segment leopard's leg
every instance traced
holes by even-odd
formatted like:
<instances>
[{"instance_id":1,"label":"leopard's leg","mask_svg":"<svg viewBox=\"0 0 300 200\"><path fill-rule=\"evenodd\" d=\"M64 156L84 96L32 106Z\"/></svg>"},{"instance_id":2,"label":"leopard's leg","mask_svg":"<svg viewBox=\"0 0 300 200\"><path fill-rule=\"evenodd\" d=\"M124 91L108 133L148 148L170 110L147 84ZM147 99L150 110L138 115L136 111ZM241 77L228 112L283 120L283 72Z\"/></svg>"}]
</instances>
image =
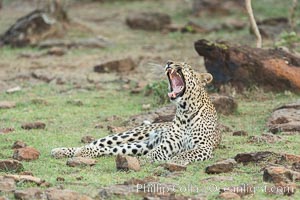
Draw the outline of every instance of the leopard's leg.
<instances>
[{"instance_id":1,"label":"leopard's leg","mask_svg":"<svg viewBox=\"0 0 300 200\"><path fill-rule=\"evenodd\" d=\"M192 162L199 161L203 161L211 158L212 156L212 151L213 151L211 147L210 147L199 146L194 149L188 150L181 153L180 154L173 157L172 156L171 162L177 163L180 164L185 165Z\"/></svg>"},{"instance_id":2,"label":"leopard's leg","mask_svg":"<svg viewBox=\"0 0 300 200\"><path fill-rule=\"evenodd\" d=\"M90 157L95 157L103 155L117 155L114 153L120 153L124 151L126 152L122 154L127 154L125 149L135 147L135 143L137 144L137 148L138 152L136 154L145 154L146 149L144 148L146 143L149 147L146 148L151 150L154 146L153 142L149 144L149 141L157 140L156 144L160 141L156 138L159 138L162 131L169 128L169 123L161 124L157 123L135 128L131 130L121 133L113 135L107 136L103 138L96 140L89 144L82 147L68 148L56 148L51 151L51 155L56 158L71 157L77 156ZM120 150L116 152L111 152L113 149L113 147L119 147ZM135 154L135 149L132 153L130 150L128 154ZM133 143L132 145L129 144Z\"/></svg>"}]
</instances>

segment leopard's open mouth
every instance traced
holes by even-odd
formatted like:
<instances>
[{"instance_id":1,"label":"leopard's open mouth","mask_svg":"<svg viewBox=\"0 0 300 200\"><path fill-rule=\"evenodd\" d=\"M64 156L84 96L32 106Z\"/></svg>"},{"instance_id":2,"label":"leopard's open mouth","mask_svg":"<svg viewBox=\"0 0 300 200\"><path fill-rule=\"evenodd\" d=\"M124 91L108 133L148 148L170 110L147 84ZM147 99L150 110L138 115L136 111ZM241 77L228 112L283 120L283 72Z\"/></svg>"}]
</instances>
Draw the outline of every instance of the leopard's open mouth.
<instances>
[{"instance_id":1,"label":"leopard's open mouth","mask_svg":"<svg viewBox=\"0 0 300 200\"><path fill-rule=\"evenodd\" d=\"M172 67L168 67L166 70L166 73L168 77L169 83L170 93L169 91L168 95L171 100L177 99L176 98L180 97L184 94L185 90L185 82L184 77L182 73L180 68L176 69L170 68Z\"/></svg>"}]
</instances>

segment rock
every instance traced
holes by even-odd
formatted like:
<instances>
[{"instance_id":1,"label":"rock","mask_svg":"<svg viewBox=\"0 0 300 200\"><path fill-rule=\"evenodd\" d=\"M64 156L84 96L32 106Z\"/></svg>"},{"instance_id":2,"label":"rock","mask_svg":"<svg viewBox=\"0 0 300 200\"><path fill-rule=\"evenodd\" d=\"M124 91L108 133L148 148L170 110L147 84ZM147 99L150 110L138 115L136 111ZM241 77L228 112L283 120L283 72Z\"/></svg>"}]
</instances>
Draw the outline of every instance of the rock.
<instances>
[{"instance_id":1,"label":"rock","mask_svg":"<svg viewBox=\"0 0 300 200\"><path fill-rule=\"evenodd\" d=\"M231 199L241 199L241 197L237 194L233 192L224 192L218 195L219 200L220 199L226 199L224 200Z\"/></svg>"},{"instance_id":2,"label":"rock","mask_svg":"<svg viewBox=\"0 0 300 200\"><path fill-rule=\"evenodd\" d=\"M21 128L24 129L28 130L33 129L45 129L46 125L45 123L41 122L40 122L36 121L38 122L26 123L22 124Z\"/></svg>"},{"instance_id":3,"label":"rock","mask_svg":"<svg viewBox=\"0 0 300 200\"><path fill-rule=\"evenodd\" d=\"M56 181L60 182L64 182L66 180L62 177L58 177L57 176ZM76 179L77 179L77 178L76 177Z\"/></svg>"},{"instance_id":4,"label":"rock","mask_svg":"<svg viewBox=\"0 0 300 200\"><path fill-rule=\"evenodd\" d=\"M282 166L269 166L271 167L266 167L264 170L263 177L263 181L268 182L272 182L276 184L283 182L286 183L297 181L299 181L300 179L300 173L286 168Z\"/></svg>"},{"instance_id":5,"label":"rock","mask_svg":"<svg viewBox=\"0 0 300 200\"><path fill-rule=\"evenodd\" d=\"M151 106L151 104L143 104L142 106L142 110L150 110Z\"/></svg>"},{"instance_id":6,"label":"rock","mask_svg":"<svg viewBox=\"0 0 300 200\"><path fill-rule=\"evenodd\" d=\"M213 94L215 95L210 95L210 100L211 98L212 102L216 109L217 113L218 113L226 115L233 114L237 109L237 103L234 99L233 97L223 95Z\"/></svg>"},{"instance_id":7,"label":"rock","mask_svg":"<svg viewBox=\"0 0 300 200\"><path fill-rule=\"evenodd\" d=\"M42 69L38 69L34 71L31 74L33 78L43 81L47 83L49 83L56 78L55 75L54 76L52 72L51 74L48 70Z\"/></svg>"},{"instance_id":8,"label":"rock","mask_svg":"<svg viewBox=\"0 0 300 200\"><path fill-rule=\"evenodd\" d=\"M95 165L97 161L94 159L82 157L75 157L68 159L66 164L71 167L82 166L93 166Z\"/></svg>"},{"instance_id":9,"label":"rock","mask_svg":"<svg viewBox=\"0 0 300 200\"><path fill-rule=\"evenodd\" d=\"M187 167L185 165L181 165L174 163L166 163L162 164L162 166L163 167L171 172L186 171Z\"/></svg>"},{"instance_id":10,"label":"rock","mask_svg":"<svg viewBox=\"0 0 300 200\"><path fill-rule=\"evenodd\" d=\"M130 14L126 19L126 23L130 28L135 29L149 30L151 31L162 30L168 25L171 23L171 19L169 15L164 13L152 12L140 12L142 13L138 13Z\"/></svg>"},{"instance_id":11,"label":"rock","mask_svg":"<svg viewBox=\"0 0 300 200\"><path fill-rule=\"evenodd\" d=\"M239 163L248 164L250 162L255 162L255 163L269 160L273 159L279 155L272 152L266 151L262 151L260 152L242 153L238 154L234 157L235 161L237 161Z\"/></svg>"},{"instance_id":12,"label":"rock","mask_svg":"<svg viewBox=\"0 0 300 200\"><path fill-rule=\"evenodd\" d=\"M248 142L253 143L275 143L282 140L282 138L280 136L272 134L273 133L264 133L260 136L251 136L248 138Z\"/></svg>"},{"instance_id":13,"label":"rock","mask_svg":"<svg viewBox=\"0 0 300 200\"><path fill-rule=\"evenodd\" d=\"M13 160L14 159L21 161L29 161L38 159L40 155L40 152L34 148L32 147L25 147L23 148L15 149L13 156Z\"/></svg>"},{"instance_id":14,"label":"rock","mask_svg":"<svg viewBox=\"0 0 300 200\"><path fill-rule=\"evenodd\" d=\"M0 160L0 170L3 171L13 171L18 172L23 170L24 168L21 162L20 162L16 160Z\"/></svg>"},{"instance_id":15,"label":"rock","mask_svg":"<svg viewBox=\"0 0 300 200\"><path fill-rule=\"evenodd\" d=\"M13 149L17 149L26 147L28 145L22 141L15 141L13 145L12 146Z\"/></svg>"},{"instance_id":16,"label":"rock","mask_svg":"<svg viewBox=\"0 0 300 200\"><path fill-rule=\"evenodd\" d=\"M78 99L73 99L75 100L69 100L68 99L67 104L78 106L83 106L84 105L82 101Z\"/></svg>"},{"instance_id":17,"label":"rock","mask_svg":"<svg viewBox=\"0 0 300 200\"><path fill-rule=\"evenodd\" d=\"M53 47L51 48L47 51L48 56L49 55L62 56L65 54L66 54L66 49L59 47Z\"/></svg>"},{"instance_id":18,"label":"rock","mask_svg":"<svg viewBox=\"0 0 300 200\"><path fill-rule=\"evenodd\" d=\"M16 190L14 193L14 195L15 199L22 200L30 200L34 199L37 200L41 200L45 198L43 198L44 196L43 191L39 188L26 188L28 189L20 190Z\"/></svg>"},{"instance_id":19,"label":"rock","mask_svg":"<svg viewBox=\"0 0 300 200\"><path fill-rule=\"evenodd\" d=\"M206 166L205 172L209 174L215 174L231 172L234 168L237 163L234 159L229 159L221 161L220 161L211 165L207 167Z\"/></svg>"},{"instance_id":20,"label":"rock","mask_svg":"<svg viewBox=\"0 0 300 200\"><path fill-rule=\"evenodd\" d=\"M300 130L300 101L297 101L297 102L284 105L274 110L269 119L268 118L267 126L272 133L285 132L299 132Z\"/></svg>"},{"instance_id":21,"label":"rock","mask_svg":"<svg viewBox=\"0 0 300 200\"><path fill-rule=\"evenodd\" d=\"M97 129L101 129L105 127L101 124L96 124L95 127Z\"/></svg>"},{"instance_id":22,"label":"rock","mask_svg":"<svg viewBox=\"0 0 300 200\"><path fill-rule=\"evenodd\" d=\"M3 128L1 129L0 130L0 134L6 134L14 131L16 129L12 128Z\"/></svg>"},{"instance_id":23,"label":"rock","mask_svg":"<svg viewBox=\"0 0 300 200\"><path fill-rule=\"evenodd\" d=\"M18 92L22 90L23 89L19 86L17 86L6 90L6 93L10 94Z\"/></svg>"},{"instance_id":24,"label":"rock","mask_svg":"<svg viewBox=\"0 0 300 200\"><path fill-rule=\"evenodd\" d=\"M66 13L62 14L57 13L52 15L50 13L43 10L34 10L26 15L20 18L2 35L0 39L2 43L6 45L10 45L14 47L23 47L29 45L34 45L40 41L44 40L44 39L52 37L63 36L65 32L61 24L58 24L63 21L67 23L67 20L57 18L58 15L63 16L61 15L67 16ZM55 12L60 11L64 12L62 8L57 8Z\"/></svg>"},{"instance_id":25,"label":"rock","mask_svg":"<svg viewBox=\"0 0 300 200\"><path fill-rule=\"evenodd\" d=\"M49 200L93 200L90 197L79 193L71 190L63 189L50 188L45 191L46 199Z\"/></svg>"},{"instance_id":26,"label":"rock","mask_svg":"<svg viewBox=\"0 0 300 200\"><path fill-rule=\"evenodd\" d=\"M8 109L16 107L16 103L15 102L7 101L0 101L0 109Z\"/></svg>"},{"instance_id":27,"label":"rock","mask_svg":"<svg viewBox=\"0 0 300 200\"><path fill-rule=\"evenodd\" d=\"M293 195L296 191L296 184L294 183L287 183L289 184L285 183L281 182L281 183L271 186L266 186L265 188L265 192L270 195L285 195L289 196Z\"/></svg>"},{"instance_id":28,"label":"rock","mask_svg":"<svg viewBox=\"0 0 300 200\"><path fill-rule=\"evenodd\" d=\"M250 195L255 193L255 187L251 185L245 184L243 184L239 186L233 186L220 189L220 193L228 192L232 192L237 194L238 196L243 197L247 195Z\"/></svg>"},{"instance_id":29,"label":"rock","mask_svg":"<svg viewBox=\"0 0 300 200\"><path fill-rule=\"evenodd\" d=\"M95 66L94 68L94 72L103 73L117 72L121 73L124 72L128 72L136 68L137 66L135 62L130 58L129 57L127 58L119 59L115 60L111 60L100 64Z\"/></svg>"},{"instance_id":30,"label":"rock","mask_svg":"<svg viewBox=\"0 0 300 200\"><path fill-rule=\"evenodd\" d=\"M96 140L93 136L84 136L81 138L81 142L87 144L92 142Z\"/></svg>"},{"instance_id":31,"label":"rock","mask_svg":"<svg viewBox=\"0 0 300 200\"><path fill-rule=\"evenodd\" d=\"M254 48L243 45L234 45L224 42L212 42L205 40L200 40L193 43L198 54L204 57L206 71L214 76L213 86L218 89L225 85L230 85L235 88L237 92L243 91L254 86L255 85L262 88L266 91L271 91L282 92L287 90L296 92L300 91L300 66L300 58L292 54L279 49L272 49Z\"/></svg>"},{"instance_id":32,"label":"rock","mask_svg":"<svg viewBox=\"0 0 300 200\"><path fill-rule=\"evenodd\" d=\"M14 179L13 180L16 182L27 182L34 183L38 185L40 185L45 182L45 181L37 177L36 177L29 175L20 175L8 174L3 177Z\"/></svg>"},{"instance_id":33,"label":"rock","mask_svg":"<svg viewBox=\"0 0 300 200\"><path fill-rule=\"evenodd\" d=\"M281 158L281 162L286 162L290 164L297 163L297 162L300 163L300 155L287 154L283 154Z\"/></svg>"},{"instance_id":34,"label":"rock","mask_svg":"<svg viewBox=\"0 0 300 200\"><path fill-rule=\"evenodd\" d=\"M14 179L10 178L8 178L0 176L0 192L10 192L14 191L16 187Z\"/></svg>"},{"instance_id":35,"label":"rock","mask_svg":"<svg viewBox=\"0 0 300 200\"><path fill-rule=\"evenodd\" d=\"M248 136L248 133L246 131L240 130L242 131L236 131L231 134L234 136Z\"/></svg>"},{"instance_id":36,"label":"rock","mask_svg":"<svg viewBox=\"0 0 300 200\"><path fill-rule=\"evenodd\" d=\"M127 156L117 155L116 160L116 166L117 170L127 171L131 170L136 171L140 171L140 165L139 160L135 157Z\"/></svg>"}]
</instances>

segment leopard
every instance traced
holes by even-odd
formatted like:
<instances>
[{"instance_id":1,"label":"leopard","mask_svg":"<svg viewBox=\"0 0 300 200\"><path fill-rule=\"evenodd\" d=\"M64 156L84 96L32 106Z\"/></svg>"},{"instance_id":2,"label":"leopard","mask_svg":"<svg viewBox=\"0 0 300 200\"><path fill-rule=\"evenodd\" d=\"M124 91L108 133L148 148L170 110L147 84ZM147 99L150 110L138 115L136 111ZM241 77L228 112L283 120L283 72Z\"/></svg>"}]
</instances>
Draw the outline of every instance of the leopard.
<instances>
[{"instance_id":1,"label":"leopard","mask_svg":"<svg viewBox=\"0 0 300 200\"><path fill-rule=\"evenodd\" d=\"M84 157L93 158L108 155L116 155L141 156L152 162L167 161L177 163L184 163L186 164L197 161L202 161L212 158L213 150L221 143L221 134L218 128L218 119L216 110L206 90L206 86L213 81L213 76L209 73L203 73L197 72L188 64L183 62L168 61L164 69L169 85L168 99L176 105L176 112L173 121L142 125L127 131L107 136L94 141L84 146L67 148L68 147L56 148L51 151L51 155L55 158L74 157Z\"/></svg>"}]
</instances>

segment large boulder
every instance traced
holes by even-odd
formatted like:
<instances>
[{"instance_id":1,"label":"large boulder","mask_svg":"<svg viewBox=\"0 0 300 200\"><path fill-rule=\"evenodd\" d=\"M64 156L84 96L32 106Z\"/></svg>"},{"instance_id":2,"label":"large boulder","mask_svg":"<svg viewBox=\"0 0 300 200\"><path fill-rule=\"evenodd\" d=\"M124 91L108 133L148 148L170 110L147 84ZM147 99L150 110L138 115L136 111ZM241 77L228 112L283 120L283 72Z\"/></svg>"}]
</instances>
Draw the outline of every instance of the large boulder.
<instances>
[{"instance_id":1,"label":"large boulder","mask_svg":"<svg viewBox=\"0 0 300 200\"><path fill-rule=\"evenodd\" d=\"M300 101L297 102L288 104L287 104L280 107L274 110L269 119L268 118L267 126L272 133L283 132L300 132Z\"/></svg>"}]
</instances>

